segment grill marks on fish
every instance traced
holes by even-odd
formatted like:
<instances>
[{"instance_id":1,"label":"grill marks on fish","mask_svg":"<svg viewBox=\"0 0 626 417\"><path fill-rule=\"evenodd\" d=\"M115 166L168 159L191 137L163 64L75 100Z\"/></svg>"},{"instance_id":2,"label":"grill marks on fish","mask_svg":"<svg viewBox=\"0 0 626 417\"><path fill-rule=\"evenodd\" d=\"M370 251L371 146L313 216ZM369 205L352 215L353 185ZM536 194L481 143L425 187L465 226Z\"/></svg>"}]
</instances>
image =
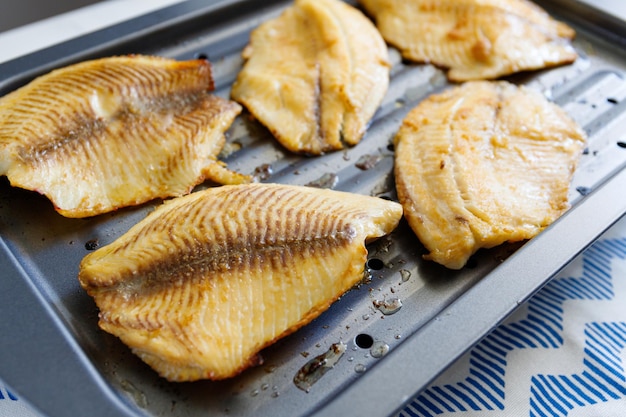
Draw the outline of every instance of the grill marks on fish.
<instances>
[{"instance_id":1,"label":"grill marks on fish","mask_svg":"<svg viewBox=\"0 0 626 417\"><path fill-rule=\"evenodd\" d=\"M59 212L68 217L90 216L155 199L186 194L197 184L207 179L220 183L238 183L250 181L247 176L228 171L216 158L225 142L224 133L242 109L238 104L209 94L213 84L210 65L206 60L178 61L155 57L130 56L106 58L84 62L53 71L0 99L0 174L7 175L12 185L37 191L49 197Z\"/></svg>"},{"instance_id":2,"label":"grill marks on fish","mask_svg":"<svg viewBox=\"0 0 626 417\"><path fill-rule=\"evenodd\" d=\"M155 258L155 262L130 271L124 271L115 279L125 291L134 286L148 291L158 286L166 286L182 277L188 278L206 279L204 272L211 271L220 273L236 269L248 269L259 259L263 262L270 262L272 266L284 268L289 264L297 264L297 259L305 253L317 254L323 258L331 248L349 245L356 235L356 231L351 223L340 219L317 216L310 218L310 213L291 209L283 210L279 206L275 212L276 222L273 226L265 224L261 207L274 204L275 199L272 193L267 193L268 198L260 201L249 221L243 212L226 224L215 223L214 219L208 218L204 201L199 199L186 207L184 216L194 219L193 233L179 235L175 232L182 220L177 212L166 213L158 224L137 233L134 238L125 245L117 248L116 253L123 257L125 252L144 245L143 239L153 239L156 232L164 238L169 237L172 246L165 254L150 252L141 252L140 256ZM233 204L219 201L211 208L220 214ZM331 205L321 205L318 210L337 209ZM314 203L305 199L298 204ZM227 197L237 199L233 192ZM297 204L287 200L286 205ZM205 240L207 235L213 238L209 241ZM262 230L258 236L254 230ZM197 271L189 276L188 271ZM111 283L116 292L115 283Z\"/></svg>"},{"instance_id":3,"label":"grill marks on fish","mask_svg":"<svg viewBox=\"0 0 626 417\"><path fill-rule=\"evenodd\" d=\"M569 207L567 199L570 181L586 141L586 134L565 112L536 92L504 82L467 82L466 84L427 98L408 114L395 138L395 171L398 196L409 224L430 253L426 258L453 269L462 268L472 254L480 248L489 248L509 241L513 242L532 238L555 220Z\"/></svg>"},{"instance_id":4,"label":"grill marks on fish","mask_svg":"<svg viewBox=\"0 0 626 417\"><path fill-rule=\"evenodd\" d=\"M95 300L101 311L100 326L120 338L162 375L171 380L220 379L232 376L258 361L258 352L276 340L296 330L323 312L340 296L362 278L367 255L365 242L388 233L395 228L403 212L399 204L376 198L306 187L266 184L215 187L169 201L113 243L88 255L81 264L79 279L83 287Z\"/></svg>"},{"instance_id":5,"label":"grill marks on fish","mask_svg":"<svg viewBox=\"0 0 626 417\"><path fill-rule=\"evenodd\" d=\"M252 32L250 42L242 54L246 61L231 90L232 98L243 104L260 122L266 126L283 146L294 153L317 155L355 145L360 141L370 120L383 99L389 83L389 59L384 41L372 23L356 8L336 0L297 0L277 18L263 24Z\"/></svg>"},{"instance_id":6,"label":"grill marks on fish","mask_svg":"<svg viewBox=\"0 0 626 417\"><path fill-rule=\"evenodd\" d=\"M87 62L54 71L50 74L39 79L20 93L16 92L6 97L2 102L8 102L6 108L18 102L15 108L16 115L25 114L31 119L26 123L18 118L14 118L7 122L8 126L15 129L15 135L28 138L28 144L34 146L39 142L48 143L51 138L63 141L67 133L71 134L81 129L89 130L89 124L84 121L102 122L126 114L134 113L138 115L155 111L175 108L189 97L195 102L200 92L208 91L212 85L210 68L208 64L200 66L184 65L177 69L161 65L140 67L141 61L135 58L114 58ZM149 58L157 63L166 64L167 60L156 58ZM169 74L174 69L179 73Z\"/></svg>"},{"instance_id":7,"label":"grill marks on fish","mask_svg":"<svg viewBox=\"0 0 626 417\"><path fill-rule=\"evenodd\" d=\"M569 43L575 35L574 30L565 24L552 19L543 9L527 0L456 0L452 1L418 0L409 2L402 0L359 0L365 9L376 21L377 26L385 40L398 48L405 58L412 61L435 64L449 69L448 76L451 81L463 81L495 78L521 71L534 70L573 62L578 55Z\"/></svg>"}]
</instances>

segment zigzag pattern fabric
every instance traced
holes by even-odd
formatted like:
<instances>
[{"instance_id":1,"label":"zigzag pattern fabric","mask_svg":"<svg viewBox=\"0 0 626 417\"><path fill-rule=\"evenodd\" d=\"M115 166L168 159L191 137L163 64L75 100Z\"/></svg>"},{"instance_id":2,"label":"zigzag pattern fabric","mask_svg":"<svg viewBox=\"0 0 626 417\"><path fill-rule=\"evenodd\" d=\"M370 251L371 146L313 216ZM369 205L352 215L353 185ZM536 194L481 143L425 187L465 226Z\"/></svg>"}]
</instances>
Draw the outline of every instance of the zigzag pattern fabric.
<instances>
[{"instance_id":1,"label":"zigzag pattern fabric","mask_svg":"<svg viewBox=\"0 0 626 417\"><path fill-rule=\"evenodd\" d=\"M599 413L626 413L626 375L621 355L626 345L626 265L626 238L602 238L589 248L558 277L550 282L507 321L499 326L403 409L399 415L405 417L457 416L462 417L527 415L532 417L555 416L568 416L573 409L578 417L589 406L590 415L604 415ZM617 284L625 286L617 297L614 289ZM603 408L590 408L601 404Z\"/></svg>"},{"instance_id":2,"label":"zigzag pattern fabric","mask_svg":"<svg viewBox=\"0 0 626 417\"><path fill-rule=\"evenodd\" d=\"M4 399L15 401L17 400L17 396L16 398L8 389L4 389L4 390L0 388L0 400L6 400Z\"/></svg>"}]
</instances>

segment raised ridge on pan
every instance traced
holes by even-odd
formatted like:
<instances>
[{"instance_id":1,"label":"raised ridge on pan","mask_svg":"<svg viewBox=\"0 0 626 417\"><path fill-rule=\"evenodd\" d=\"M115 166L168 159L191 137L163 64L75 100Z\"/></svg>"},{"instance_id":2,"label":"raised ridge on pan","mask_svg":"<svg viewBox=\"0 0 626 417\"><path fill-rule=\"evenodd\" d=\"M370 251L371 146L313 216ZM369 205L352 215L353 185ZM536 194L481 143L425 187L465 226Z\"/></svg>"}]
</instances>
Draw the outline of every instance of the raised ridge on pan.
<instances>
[{"instance_id":1,"label":"raised ridge on pan","mask_svg":"<svg viewBox=\"0 0 626 417\"><path fill-rule=\"evenodd\" d=\"M152 204L89 220L60 219L44 199L0 182L1 266L5 272L0 283L0 301L5 315L0 325L0 333L15 337L0 359L0 376L20 396L47 415L207 415L331 415L338 410L348 415L391 414L537 289L624 213L624 202L615 188L623 179L622 165L626 159L622 124L626 122L626 60L618 47L625 43L618 31L624 23L579 5L576 11L594 17L587 22L575 20L578 37L574 44L582 56L573 66L514 76L508 80L536 88L565 108L586 130L591 140L569 192L575 207L537 239L523 246L508 246L479 253L470 267L456 274L420 260L423 249L404 224L393 235L370 246L369 279L341 299L319 319L263 353L265 364L225 383L168 384L139 361L118 341L98 331L95 305L80 291L76 277L78 264L89 248L110 242L150 212ZM239 53L247 41L247 33L261 21L276 15L288 2L223 1L205 2L193 0L1 65L0 93L4 94L50 68L89 57L131 52L155 53L182 59L206 55L215 65L217 94L225 97L241 63ZM356 147L314 159L295 157L274 144L268 132L244 116L231 128L229 152L225 157L230 167L272 182L303 184L336 181L336 189L395 198L390 140L406 112L426 96L449 86L442 73L433 67L405 64L394 50L391 88L362 142ZM342 340L348 349L338 364L305 393L293 385L293 377L304 364ZM389 317L374 306L395 296L402 301L402 309ZM573 17L561 6L573 0L547 0L539 3L569 19ZM372 357L367 341L387 344L390 352L381 358ZM488 297L502 280L511 284L497 301ZM549 264L535 254L554 248ZM522 264L528 274L516 281ZM475 315L469 324L460 318ZM598 187L607 178L606 187Z\"/></svg>"}]
</instances>

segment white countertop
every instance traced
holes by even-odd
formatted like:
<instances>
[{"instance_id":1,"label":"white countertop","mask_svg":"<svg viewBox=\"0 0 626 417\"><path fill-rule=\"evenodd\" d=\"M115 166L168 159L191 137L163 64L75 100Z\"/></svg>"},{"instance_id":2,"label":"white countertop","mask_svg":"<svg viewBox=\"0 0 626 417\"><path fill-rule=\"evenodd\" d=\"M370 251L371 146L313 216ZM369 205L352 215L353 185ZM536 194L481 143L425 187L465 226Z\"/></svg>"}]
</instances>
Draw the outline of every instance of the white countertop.
<instances>
[{"instance_id":1,"label":"white countertop","mask_svg":"<svg viewBox=\"0 0 626 417\"><path fill-rule=\"evenodd\" d=\"M66 13L4 32L0 32L0 62L4 62L20 56L111 25L173 4L182 2L184 0L107 0Z\"/></svg>"}]
</instances>

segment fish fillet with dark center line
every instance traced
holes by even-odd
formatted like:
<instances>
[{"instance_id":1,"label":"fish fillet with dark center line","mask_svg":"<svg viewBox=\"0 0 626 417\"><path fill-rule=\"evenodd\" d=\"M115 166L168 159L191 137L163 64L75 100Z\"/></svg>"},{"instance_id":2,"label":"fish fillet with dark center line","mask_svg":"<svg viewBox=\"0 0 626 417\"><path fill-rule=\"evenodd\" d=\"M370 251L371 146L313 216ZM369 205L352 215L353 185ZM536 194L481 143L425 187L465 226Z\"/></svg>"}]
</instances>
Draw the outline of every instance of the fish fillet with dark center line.
<instances>
[{"instance_id":1,"label":"fish fillet with dark center line","mask_svg":"<svg viewBox=\"0 0 626 417\"><path fill-rule=\"evenodd\" d=\"M322 313L337 299L362 279L367 258L366 242L390 233L397 225L402 215L402 207L397 203L373 197L315 188L272 184L246 184L211 188L168 201L114 242L86 256L80 264L79 281L100 308L100 327L117 336L162 376L173 381L228 378L259 362L259 351L280 338L290 334Z\"/></svg>"},{"instance_id":2,"label":"fish fillet with dark center line","mask_svg":"<svg viewBox=\"0 0 626 417\"><path fill-rule=\"evenodd\" d=\"M371 119L381 103L389 84L389 62L387 48L384 41L370 20L355 8L338 0L297 0L278 17L263 24L252 32L249 45L244 49L243 56L246 61L231 89L231 97L244 105L259 122L266 126L285 148L295 153L317 155L355 145L360 142Z\"/></svg>"},{"instance_id":3,"label":"fish fillet with dark center line","mask_svg":"<svg viewBox=\"0 0 626 417\"><path fill-rule=\"evenodd\" d=\"M458 82L472 80L494 79L520 71L535 70L574 62L578 55L570 43L575 34L574 30L565 24L552 19L542 8L526 0L358 0L366 11L372 17L385 40L399 49L405 59L423 63L430 63L449 69L448 76L450 80Z\"/></svg>"},{"instance_id":4,"label":"fish fillet with dark center line","mask_svg":"<svg viewBox=\"0 0 626 417\"><path fill-rule=\"evenodd\" d=\"M105 58L75 64L46 74L0 99L0 175L6 175L13 186L36 191L47 196L53 203L58 212L67 217L87 217L156 199L186 194L196 185L206 180L222 183L240 183L250 181L248 177L228 170L216 159L225 142L224 133L241 110L239 104L211 95L213 84L210 63L204 60L180 61L148 56L125 56Z\"/></svg>"},{"instance_id":5,"label":"fish fillet with dark center line","mask_svg":"<svg viewBox=\"0 0 626 417\"><path fill-rule=\"evenodd\" d=\"M568 207L568 193L571 179L586 142L586 134L562 109L537 92L505 82L476 81L467 83L424 100L407 115L395 138L395 174L398 196L409 224L429 252L426 258L452 269L460 269L478 249L494 247L508 241L513 242L532 238L558 218Z\"/></svg>"}]
</instances>

